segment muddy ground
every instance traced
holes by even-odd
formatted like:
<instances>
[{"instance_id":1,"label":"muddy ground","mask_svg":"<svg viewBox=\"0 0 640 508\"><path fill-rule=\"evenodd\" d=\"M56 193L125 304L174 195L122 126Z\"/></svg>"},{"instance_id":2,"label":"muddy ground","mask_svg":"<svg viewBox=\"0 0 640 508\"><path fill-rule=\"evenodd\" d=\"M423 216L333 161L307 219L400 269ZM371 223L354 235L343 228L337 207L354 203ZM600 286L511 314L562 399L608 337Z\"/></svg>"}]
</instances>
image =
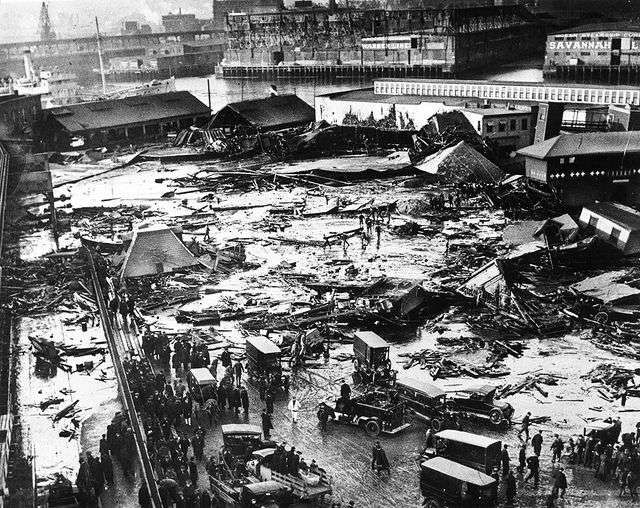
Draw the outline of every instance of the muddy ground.
<instances>
[{"instance_id":1,"label":"muddy ground","mask_svg":"<svg viewBox=\"0 0 640 508\"><path fill-rule=\"evenodd\" d=\"M292 302L311 298L309 291L282 273L318 274L323 278L344 278L345 259L350 260L363 280L382 275L424 280L427 289L445 281L456 250L496 241L507 222L501 212L483 207L481 199L466 203L461 218L440 224L404 213L424 201L429 190L403 187L404 178L356 183L340 189L293 187L272 191L227 192L216 195L215 205L262 204L266 207L217 213L211 228L212 242L220 244L237 239L246 245L247 261L255 266L226 275L212 274L201 285L201 299L180 308L197 310L232 302L242 304L251 299L275 313L288 313ZM277 402L273 436L299 448L308 459L314 458L333 475L336 500L354 500L357 506L420 506L417 458L423 443L424 427L418 424L398 437L380 439L391 461L391 476L373 474L368 467L373 439L355 428L330 427L325 434L319 430L315 414L317 402L336 392L343 378L350 374L351 363L332 359L328 364L300 373L292 388L304 402L301 422L292 426L284 401ZM640 363L598 349L576 332L562 337L530 339L522 358L507 357L508 376L484 381L494 384L514 383L533 371L564 376L557 386L548 386L548 398L525 392L505 399L516 408L516 422L527 412L552 419L541 425L545 438L541 467L543 481L538 489L529 486L518 489L519 506L544 506L544 495L550 491L550 443L554 432L566 438L582 432L586 419L620 415L624 432L633 430L640 415L631 411L618 413L619 403L604 400L582 376L602 361L636 369ZM97 448L99 434L118 407L113 379L96 381L97 373L43 379L32 377L33 362L26 348L21 352L23 374L19 396L31 427L38 476L47 476L55 470L74 472L78 451ZM193 210L205 206L200 191L163 198L162 194L178 188L170 179L192 175L209 166L234 168L235 164L163 164L149 161L57 189L57 194L71 196L72 207L142 205L160 214L153 222L192 214ZM321 240L326 233L348 230L358 226L357 218L332 215L309 218L298 216L281 217L269 215L269 206L307 200L308 206L322 205L329 196L351 201L366 198L398 202L399 210L382 233L379 248L373 240L364 250L359 239L352 239L345 252L341 244L328 247L289 245L269 237ZM456 314L437 318L439 326L436 332L431 321L409 330L385 330L383 334L393 345L392 360L402 375L432 381L428 371L415 367L405 370L398 355L436 345L438 336L457 338L475 335ZM79 441L60 438L52 420L31 405L64 386L70 387L80 401L82 423ZM569 487L564 506L626 506L631 502L617 498L617 486L593 479L592 471L566 466ZM29 334L54 335L63 340L85 340L93 336L101 341L100 329L70 332L60 325L60 315L24 319L18 326L22 345ZM410 220L442 230L437 234L403 237L391 234L391 228ZM469 426L467 430L498 437L511 445L512 463L518 462L516 428L501 433L482 426ZM187 326L175 324L175 309L149 314L146 321L157 329L177 330ZM53 167L54 184L102 170L89 167ZM24 257L38 256L48 249L40 236L23 239L20 249ZM104 504L115 506L131 506L133 486L123 484ZM223 322L214 329L229 340L241 342L245 335L237 322ZM465 376L434 381L447 392L479 381ZM206 453L217 451L220 438L217 432L208 433ZM250 421L258 423L261 407L253 390ZM77 245L75 229L61 238L61 247ZM630 398L625 409L640 411L640 400ZM483 362L483 352L465 355L466 360ZM102 367L108 379L114 377L107 358ZM334 350L332 356L351 349L346 344ZM225 415L225 421L237 421L235 416ZM79 229L91 229L91 225L83 222ZM467 274L475 267L470 265L462 268Z\"/></svg>"}]
</instances>

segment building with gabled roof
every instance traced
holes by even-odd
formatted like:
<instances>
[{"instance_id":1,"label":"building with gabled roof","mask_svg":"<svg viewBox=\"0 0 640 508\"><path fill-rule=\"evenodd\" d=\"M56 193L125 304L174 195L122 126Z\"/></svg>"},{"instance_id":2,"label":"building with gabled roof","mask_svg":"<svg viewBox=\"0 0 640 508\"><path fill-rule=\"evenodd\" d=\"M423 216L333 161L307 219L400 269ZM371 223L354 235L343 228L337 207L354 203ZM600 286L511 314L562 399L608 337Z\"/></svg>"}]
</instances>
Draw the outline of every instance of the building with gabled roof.
<instances>
[{"instance_id":1,"label":"building with gabled roof","mask_svg":"<svg viewBox=\"0 0 640 508\"><path fill-rule=\"evenodd\" d=\"M67 144L72 137L83 137L86 146L99 145L130 139L142 139L162 135L168 130L177 130L206 122L210 117L210 108L186 90L163 93L73 104L44 110L46 130L49 134L48 144L55 146Z\"/></svg>"},{"instance_id":2,"label":"building with gabled roof","mask_svg":"<svg viewBox=\"0 0 640 508\"><path fill-rule=\"evenodd\" d=\"M294 94L276 95L261 99L248 100L229 104L215 114L209 123L208 128L223 128L227 130L232 130L238 128L243 128L249 131L272 131L302 126L315 121L315 115L314 108Z\"/></svg>"}]
</instances>

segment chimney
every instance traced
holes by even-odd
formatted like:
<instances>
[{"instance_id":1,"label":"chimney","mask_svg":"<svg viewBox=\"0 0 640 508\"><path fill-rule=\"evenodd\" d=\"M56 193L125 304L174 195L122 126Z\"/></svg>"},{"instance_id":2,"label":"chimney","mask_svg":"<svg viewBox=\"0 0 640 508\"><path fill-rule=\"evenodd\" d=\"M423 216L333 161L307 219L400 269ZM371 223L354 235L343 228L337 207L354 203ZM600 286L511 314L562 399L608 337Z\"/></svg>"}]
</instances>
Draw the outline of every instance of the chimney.
<instances>
[{"instance_id":1,"label":"chimney","mask_svg":"<svg viewBox=\"0 0 640 508\"><path fill-rule=\"evenodd\" d=\"M26 49L23 54L25 75L26 79L30 81L34 79L33 72L33 67L30 49Z\"/></svg>"}]
</instances>

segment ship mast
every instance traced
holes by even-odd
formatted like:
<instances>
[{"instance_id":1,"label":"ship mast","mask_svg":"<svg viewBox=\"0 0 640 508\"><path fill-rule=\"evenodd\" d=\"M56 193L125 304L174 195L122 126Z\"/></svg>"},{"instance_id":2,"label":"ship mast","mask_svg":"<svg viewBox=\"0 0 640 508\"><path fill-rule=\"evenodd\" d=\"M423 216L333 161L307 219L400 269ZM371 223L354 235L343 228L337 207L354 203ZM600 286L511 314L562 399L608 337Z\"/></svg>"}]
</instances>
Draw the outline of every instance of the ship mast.
<instances>
[{"instance_id":1,"label":"ship mast","mask_svg":"<svg viewBox=\"0 0 640 508\"><path fill-rule=\"evenodd\" d=\"M97 43L99 62L101 78L102 84L103 94L106 94L107 89L106 84L106 80L104 68L104 64L102 54L101 41L98 20L97 15L95 18L96 28Z\"/></svg>"}]
</instances>

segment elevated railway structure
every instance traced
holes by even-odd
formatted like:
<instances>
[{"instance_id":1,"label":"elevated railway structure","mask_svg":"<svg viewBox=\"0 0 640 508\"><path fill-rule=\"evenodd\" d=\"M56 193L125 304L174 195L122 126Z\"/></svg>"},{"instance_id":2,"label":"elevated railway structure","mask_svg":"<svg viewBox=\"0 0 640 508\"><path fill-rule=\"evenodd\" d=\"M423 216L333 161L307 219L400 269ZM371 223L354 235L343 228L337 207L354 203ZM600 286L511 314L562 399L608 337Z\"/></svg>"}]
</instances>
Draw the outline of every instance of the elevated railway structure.
<instances>
[{"instance_id":1,"label":"elevated railway structure","mask_svg":"<svg viewBox=\"0 0 640 508\"><path fill-rule=\"evenodd\" d=\"M99 276L93 252L87 246L83 247L92 280L95 298L98 306L101 321L111 357L119 388L121 402L129 417L135 440L137 453L139 459L142 479L148 490L153 508L159 508L163 506L158 489L158 484L155 471L152 464L147 447L145 430L136 408L122 360L131 353L131 346L127 345L123 337L117 330L117 326L111 319L105 300L103 286Z\"/></svg>"},{"instance_id":2,"label":"elevated railway structure","mask_svg":"<svg viewBox=\"0 0 640 508\"><path fill-rule=\"evenodd\" d=\"M513 82L465 80L419 79L379 79L374 82L374 94L385 95L451 98L534 103L553 103L595 105L640 105L640 88L636 87L541 83L535 82Z\"/></svg>"}]
</instances>

